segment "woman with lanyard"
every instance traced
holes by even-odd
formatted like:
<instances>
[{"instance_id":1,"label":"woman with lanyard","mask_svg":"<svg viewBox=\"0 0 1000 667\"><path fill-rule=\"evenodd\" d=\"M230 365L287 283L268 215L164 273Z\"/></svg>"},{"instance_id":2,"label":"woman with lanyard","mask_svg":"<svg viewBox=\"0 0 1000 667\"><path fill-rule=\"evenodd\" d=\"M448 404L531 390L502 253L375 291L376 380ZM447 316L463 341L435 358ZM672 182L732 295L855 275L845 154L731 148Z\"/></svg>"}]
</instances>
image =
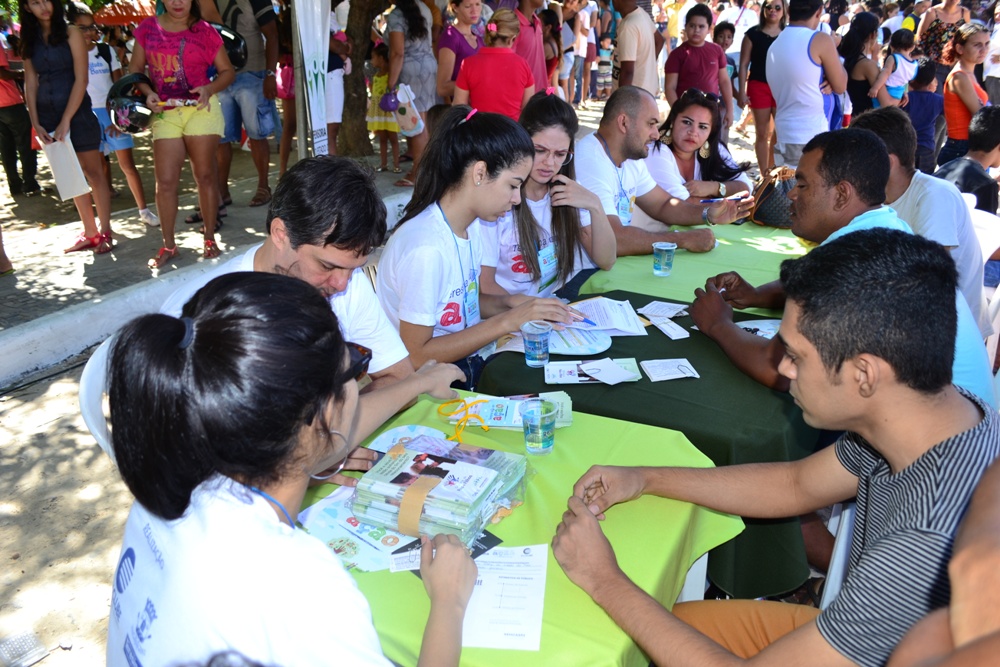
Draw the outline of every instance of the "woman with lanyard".
<instances>
[{"instance_id":1,"label":"woman with lanyard","mask_svg":"<svg viewBox=\"0 0 1000 667\"><path fill-rule=\"evenodd\" d=\"M987 94L975 78L975 67L985 61L989 48L990 34L983 25L972 23L957 29L945 49L942 57L946 62L955 64L947 76L944 91L944 112L947 128L947 140L939 154L937 164L941 166L952 160L962 157L968 152L969 127L973 114L989 103Z\"/></svg>"},{"instance_id":2,"label":"woman with lanyard","mask_svg":"<svg viewBox=\"0 0 1000 667\"><path fill-rule=\"evenodd\" d=\"M483 253L479 219L492 223L521 201L520 188L531 172L534 149L530 135L517 123L499 114L479 113L465 106L454 106L443 116L427 149L427 159L401 221L383 251L378 268L376 293L385 312L396 326L416 368L429 359L456 363L467 374L467 388L473 389L497 338L534 319L568 324L571 320L570 310L560 300L535 298L522 295L502 296L480 293L480 277Z\"/></svg>"},{"instance_id":3,"label":"woman with lanyard","mask_svg":"<svg viewBox=\"0 0 1000 667\"><path fill-rule=\"evenodd\" d=\"M544 297L555 295L573 299L582 281L573 278L579 274L584 280L593 270L582 271L594 263L603 270L610 270L616 261L616 239L599 198L574 180L573 155L574 141L579 125L574 109L550 90L532 96L521 115L520 124L530 134L534 149L534 158L530 174L522 186L521 201L494 223L480 222L484 251L481 281L483 294L521 294Z\"/></svg>"},{"instance_id":4,"label":"woman with lanyard","mask_svg":"<svg viewBox=\"0 0 1000 667\"><path fill-rule=\"evenodd\" d=\"M749 107L756 130L754 148L760 173L766 175L774 161L773 152L773 120L776 110L776 103L766 77L767 51L786 25L785 0L768 0L762 7L762 16L759 24L749 28L744 35L740 50L737 104L743 108Z\"/></svg>"},{"instance_id":5,"label":"woman with lanyard","mask_svg":"<svg viewBox=\"0 0 1000 667\"><path fill-rule=\"evenodd\" d=\"M74 197L74 204L81 218L84 229L73 245L65 249L66 253L93 249L97 255L112 251L113 241L111 223L110 186L103 167L103 159L99 151L102 136L100 125L92 112L91 100L87 92L89 66L87 41L78 27L67 25L61 0L27 0L22 2L20 15L22 19L20 53L24 61L25 101L32 126L43 145L69 140L91 189L101 223L100 231L95 221L90 193Z\"/></svg>"},{"instance_id":6,"label":"woman with lanyard","mask_svg":"<svg viewBox=\"0 0 1000 667\"><path fill-rule=\"evenodd\" d=\"M181 318L149 313L124 326L110 351L110 411L115 459L122 477L135 499L126 522L108 634L107 664L117 667L134 664L135 643L142 642L144 664L200 664L219 651L235 649L257 664L308 665L391 665L382 654L367 602L330 548L294 525L311 477L329 468L340 470L355 447L354 435L371 419L387 419L399 405L385 405L381 415L358 412L358 378L365 373L371 352L343 340L337 320L325 298L307 283L285 276L258 272L226 274L205 285L185 306ZM431 603L420 659L434 665L459 665L464 612L475 582L477 568L455 536L423 537L420 572ZM420 388L440 399L453 397L449 384L462 373L443 363L420 375ZM316 604L318 587L335 608L333 615Z\"/></svg>"},{"instance_id":7,"label":"woman with lanyard","mask_svg":"<svg viewBox=\"0 0 1000 667\"><path fill-rule=\"evenodd\" d=\"M447 102L450 102L455 90L455 82L458 77L462 60L478 52L484 45L482 29L478 25L480 20L482 7L481 0L450 0L449 7L455 18L455 23L446 27L439 38L437 56L438 63L437 78L437 94Z\"/></svg>"}]
</instances>

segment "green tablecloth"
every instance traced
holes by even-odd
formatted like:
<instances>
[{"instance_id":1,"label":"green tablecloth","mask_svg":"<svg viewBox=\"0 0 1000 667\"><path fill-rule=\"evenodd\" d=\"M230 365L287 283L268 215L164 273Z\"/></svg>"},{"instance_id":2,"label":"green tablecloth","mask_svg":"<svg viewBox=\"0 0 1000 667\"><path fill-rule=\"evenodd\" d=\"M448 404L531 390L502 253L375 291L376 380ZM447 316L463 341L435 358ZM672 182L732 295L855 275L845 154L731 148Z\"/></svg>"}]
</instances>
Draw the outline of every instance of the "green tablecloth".
<instances>
[{"instance_id":1,"label":"green tablecloth","mask_svg":"<svg viewBox=\"0 0 1000 667\"><path fill-rule=\"evenodd\" d=\"M673 341L651 326L646 337L615 337L609 351L588 358L634 358L638 361L669 358L688 358L701 379L682 379L653 383L644 375L640 381L615 385L545 385L543 369L527 368L522 354L502 352L486 366L478 389L487 394L506 395L563 389L571 395L575 411L682 431L694 445L719 465L797 460L813 452L819 433L805 424L790 395L765 388L737 370L713 341L694 330L687 339ZM735 597L748 598L775 595L797 588L809 575L799 527L798 518L775 521L747 520L747 529L739 538L712 551L708 570L713 582ZM614 290L604 295L615 300L628 300L637 309L654 297ZM693 324L689 316L674 320L687 330ZM754 319L758 316L737 313L736 319Z\"/></svg>"},{"instance_id":2,"label":"green tablecloth","mask_svg":"<svg viewBox=\"0 0 1000 667\"><path fill-rule=\"evenodd\" d=\"M752 284L759 285L777 279L781 261L803 255L806 249L790 231L758 226L752 223L712 227L720 245L709 253L692 253L681 250L676 252L672 274L666 278L652 275L652 256L620 257L611 271L598 271L581 287L581 294L599 294L614 290L622 290L685 302L693 301L694 288L703 287L707 278L728 271L737 271ZM750 311L764 314L768 311Z\"/></svg>"},{"instance_id":3,"label":"green tablecloth","mask_svg":"<svg viewBox=\"0 0 1000 667\"><path fill-rule=\"evenodd\" d=\"M529 457L536 474L530 479L524 505L491 529L508 546L550 543L574 483L591 464L711 466L711 462L678 433L639 424L625 423L584 414L574 414L573 426L557 430L554 453L544 457ZM739 519L673 500L646 497L611 509L602 525L618 556L619 565L638 585L669 607L676 598L691 564L705 552L737 535L743 526ZM649 663L638 648L587 595L569 581L549 551L541 645L539 652L464 648L461 664L489 666L567 665L580 666L635 665L644 667ZM430 605L421 581L410 573L356 573L356 581L371 605L374 622L387 657L402 665L415 665ZM462 436L470 444L524 453L522 432L493 429L487 433L470 426ZM437 404L425 398L378 431L408 424L425 424L451 433L449 425L436 414ZM321 486L309 492L307 504L335 487Z\"/></svg>"}]
</instances>

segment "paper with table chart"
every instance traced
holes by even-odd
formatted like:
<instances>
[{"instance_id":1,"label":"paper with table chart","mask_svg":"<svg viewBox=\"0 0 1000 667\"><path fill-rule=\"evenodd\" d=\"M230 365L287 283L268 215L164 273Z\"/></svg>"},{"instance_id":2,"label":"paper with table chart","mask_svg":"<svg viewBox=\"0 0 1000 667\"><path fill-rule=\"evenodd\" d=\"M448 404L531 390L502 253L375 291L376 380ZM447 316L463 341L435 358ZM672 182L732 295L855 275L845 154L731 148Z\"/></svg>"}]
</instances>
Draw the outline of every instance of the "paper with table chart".
<instances>
[{"instance_id":1,"label":"paper with table chart","mask_svg":"<svg viewBox=\"0 0 1000 667\"><path fill-rule=\"evenodd\" d=\"M594 324L589 324L582 321L574 322L566 326L571 328L591 331L596 330L602 331L610 336L643 336L647 335L643 322L636 313L629 301L616 301L602 296L573 303L572 307Z\"/></svg>"},{"instance_id":2,"label":"paper with table chart","mask_svg":"<svg viewBox=\"0 0 1000 667\"><path fill-rule=\"evenodd\" d=\"M549 353L553 355L584 355L597 354L610 348L612 341L607 332L576 329L554 330L550 333ZM515 352L524 353L523 337L518 333L499 339L496 352Z\"/></svg>"},{"instance_id":3,"label":"paper with table chart","mask_svg":"<svg viewBox=\"0 0 1000 667\"><path fill-rule=\"evenodd\" d=\"M463 647L491 648L514 650L539 651L540 645L548 554L548 544L514 547L496 547L477 558L478 576L472 596L467 607L463 628Z\"/></svg>"}]
</instances>

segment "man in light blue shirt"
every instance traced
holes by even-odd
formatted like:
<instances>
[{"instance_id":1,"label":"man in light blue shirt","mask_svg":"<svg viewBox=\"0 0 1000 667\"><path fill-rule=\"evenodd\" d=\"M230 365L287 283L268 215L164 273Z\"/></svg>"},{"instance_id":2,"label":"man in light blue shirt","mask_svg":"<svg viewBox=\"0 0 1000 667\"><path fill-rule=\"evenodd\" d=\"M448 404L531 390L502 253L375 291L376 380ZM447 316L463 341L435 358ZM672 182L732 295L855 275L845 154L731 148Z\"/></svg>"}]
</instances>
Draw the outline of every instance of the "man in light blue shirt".
<instances>
[{"instance_id":1,"label":"man in light blue shirt","mask_svg":"<svg viewBox=\"0 0 1000 667\"><path fill-rule=\"evenodd\" d=\"M789 194L792 204L793 234L809 241L824 243L849 233L872 228L888 228L913 233L908 224L900 220L893 209L883 205L890 167L887 149L879 137L867 130L850 129L818 134L806 146L796 172L797 185ZM696 299L689 310L699 329L717 343L738 368L761 383L786 392L789 384L778 372L778 364L786 351L779 338L763 339L736 326L732 318L732 307L783 309L785 296L779 280L755 288L736 273L728 272L709 279L704 290L695 290ZM975 394L995 408L997 404L986 349L966 300L957 292L958 331L953 364L953 383Z\"/></svg>"}]
</instances>

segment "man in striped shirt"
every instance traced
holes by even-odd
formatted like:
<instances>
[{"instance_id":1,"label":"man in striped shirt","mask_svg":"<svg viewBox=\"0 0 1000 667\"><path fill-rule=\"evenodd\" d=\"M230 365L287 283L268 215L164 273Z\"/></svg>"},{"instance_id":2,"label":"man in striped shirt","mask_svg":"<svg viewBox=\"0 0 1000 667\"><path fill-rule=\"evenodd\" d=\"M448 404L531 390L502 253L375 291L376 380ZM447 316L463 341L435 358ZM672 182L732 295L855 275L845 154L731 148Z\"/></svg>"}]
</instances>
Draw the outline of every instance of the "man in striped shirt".
<instances>
[{"instance_id":1,"label":"man in striped shirt","mask_svg":"<svg viewBox=\"0 0 1000 667\"><path fill-rule=\"evenodd\" d=\"M778 370L790 380L790 391L808 423L818 428L847 431L835 444L801 461L702 469L593 467L577 483L553 542L554 555L568 576L587 593L660 665L729 665L744 662L765 665L882 666L906 631L930 610L948 604L947 567L955 532L980 476L1000 451L1000 416L980 399L952 385L951 367L957 324L955 301L957 271L944 247L902 230L878 228L844 234L799 259L784 261L780 275L788 300L779 333L786 350ZM697 503L716 510L762 519L800 515L857 496L857 514L848 572L837 599L823 611L783 603L737 600L707 601L677 604L672 613L634 584L620 568L599 524L612 506L647 493Z\"/></svg>"}]
</instances>

